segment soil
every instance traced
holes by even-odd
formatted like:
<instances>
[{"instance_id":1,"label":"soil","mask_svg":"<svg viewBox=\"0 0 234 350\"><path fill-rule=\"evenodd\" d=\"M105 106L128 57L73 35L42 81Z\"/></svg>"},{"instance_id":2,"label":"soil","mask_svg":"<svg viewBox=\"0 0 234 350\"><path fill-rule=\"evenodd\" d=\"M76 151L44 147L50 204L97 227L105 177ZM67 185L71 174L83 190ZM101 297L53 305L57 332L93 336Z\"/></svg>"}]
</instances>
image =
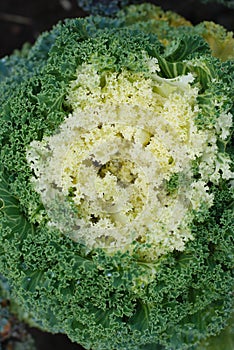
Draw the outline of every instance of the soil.
<instances>
[{"instance_id":1,"label":"soil","mask_svg":"<svg viewBox=\"0 0 234 350\"><path fill-rule=\"evenodd\" d=\"M60 20L70 17L82 17L87 14L79 8L76 0L1 0L0 5L0 57L11 54L13 50L21 48L24 42L28 42L33 43L41 32L49 29ZM160 1L148 1L156 4L167 10L170 9L179 13L195 24L203 20L211 20L225 26L228 30L233 30L233 25L234 11L220 5L211 4L207 5L201 4L198 0L176 1L158 0ZM30 329L31 334L33 335L36 341L38 350L82 350L82 347L69 341L67 337L62 335L53 335L33 329Z\"/></svg>"}]
</instances>

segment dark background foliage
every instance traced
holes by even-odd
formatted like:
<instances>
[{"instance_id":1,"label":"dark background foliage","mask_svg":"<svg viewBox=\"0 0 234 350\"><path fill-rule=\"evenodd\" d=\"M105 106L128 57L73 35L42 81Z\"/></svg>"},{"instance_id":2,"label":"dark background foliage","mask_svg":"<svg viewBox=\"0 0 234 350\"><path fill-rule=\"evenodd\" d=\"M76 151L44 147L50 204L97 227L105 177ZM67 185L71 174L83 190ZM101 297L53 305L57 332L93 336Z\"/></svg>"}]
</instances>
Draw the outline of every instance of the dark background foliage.
<instances>
[{"instance_id":1,"label":"dark background foliage","mask_svg":"<svg viewBox=\"0 0 234 350\"><path fill-rule=\"evenodd\" d=\"M0 0L0 57L11 54L13 50L21 47L23 43L27 41L33 43L38 36L42 31L50 29L57 21L67 17L76 17L85 16L86 14L77 4L80 0ZM215 3L204 4L198 0L186 0L182 1L168 0L147 0L161 6L165 9L170 9L179 13L188 19L193 23L197 23L202 20L212 20L223 25L232 31L233 25L234 11L222 5Z\"/></svg>"},{"instance_id":2,"label":"dark background foliage","mask_svg":"<svg viewBox=\"0 0 234 350\"><path fill-rule=\"evenodd\" d=\"M87 14L78 5L78 0L0 0L0 57L11 54L13 50L21 48L24 42L28 42L33 43L41 32L49 29L60 20L69 17L82 17ZM211 20L225 26L228 30L233 30L233 25L234 11L222 5L214 3L205 4L195 0L178 1L172 0L147 1L159 5L166 10L174 10L188 19L195 24L203 20ZM71 343L66 336L60 335L53 335L42 332L35 329L30 329L31 334L35 337L38 350L83 350L81 346Z\"/></svg>"}]
</instances>

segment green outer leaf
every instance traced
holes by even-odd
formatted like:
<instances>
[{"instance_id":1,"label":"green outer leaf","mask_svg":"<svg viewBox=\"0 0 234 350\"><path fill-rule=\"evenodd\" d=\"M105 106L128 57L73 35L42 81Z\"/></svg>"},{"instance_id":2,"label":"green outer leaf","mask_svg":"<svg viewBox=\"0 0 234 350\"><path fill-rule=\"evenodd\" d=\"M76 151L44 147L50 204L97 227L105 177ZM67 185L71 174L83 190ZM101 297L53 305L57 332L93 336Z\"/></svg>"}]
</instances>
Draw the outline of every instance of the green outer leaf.
<instances>
[{"instance_id":1,"label":"green outer leaf","mask_svg":"<svg viewBox=\"0 0 234 350\"><path fill-rule=\"evenodd\" d=\"M142 302L143 301L139 300L136 306L136 309L134 314L129 320L129 322L133 329L136 329L142 332L148 328L150 323L149 316L149 308L146 303L142 303Z\"/></svg>"},{"instance_id":2,"label":"green outer leaf","mask_svg":"<svg viewBox=\"0 0 234 350\"><path fill-rule=\"evenodd\" d=\"M234 316L232 316L229 321L229 323L220 334L217 335L209 338L202 342L202 344L198 346L196 350L230 350L234 349Z\"/></svg>"},{"instance_id":3,"label":"green outer leaf","mask_svg":"<svg viewBox=\"0 0 234 350\"><path fill-rule=\"evenodd\" d=\"M8 73L5 63L5 59L1 59L0 62L0 81L2 81L4 77L8 75Z\"/></svg>"},{"instance_id":4,"label":"green outer leaf","mask_svg":"<svg viewBox=\"0 0 234 350\"><path fill-rule=\"evenodd\" d=\"M11 229L13 233L16 233L20 235L20 239L24 239L28 234L34 235L34 228L33 226L20 211L19 206L19 202L16 197L11 194L6 178L7 177L0 173L0 212L2 212L7 220L7 226Z\"/></svg>"},{"instance_id":5,"label":"green outer leaf","mask_svg":"<svg viewBox=\"0 0 234 350\"><path fill-rule=\"evenodd\" d=\"M207 3L217 3L228 7L229 8L234 9L234 1L232 0L202 0L200 1L206 4Z\"/></svg>"},{"instance_id":6,"label":"green outer leaf","mask_svg":"<svg viewBox=\"0 0 234 350\"><path fill-rule=\"evenodd\" d=\"M170 62L176 62L180 61L181 63L184 59L188 59L188 57L193 57L193 55L197 56L201 55L210 54L210 50L208 45L205 41L204 39L197 35L186 35L186 34L176 39L167 47L166 46L166 51L164 57Z\"/></svg>"},{"instance_id":7,"label":"green outer leaf","mask_svg":"<svg viewBox=\"0 0 234 350\"><path fill-rule=\"evenodd\" d=\"M111 0L113 1L105 0L77 0L78 5L84 10L90 13L91 14L96 14L108 16L112 16L121 8L129 4L134 3L141 2L138 0Z\"/></svg>"}]
</instances>

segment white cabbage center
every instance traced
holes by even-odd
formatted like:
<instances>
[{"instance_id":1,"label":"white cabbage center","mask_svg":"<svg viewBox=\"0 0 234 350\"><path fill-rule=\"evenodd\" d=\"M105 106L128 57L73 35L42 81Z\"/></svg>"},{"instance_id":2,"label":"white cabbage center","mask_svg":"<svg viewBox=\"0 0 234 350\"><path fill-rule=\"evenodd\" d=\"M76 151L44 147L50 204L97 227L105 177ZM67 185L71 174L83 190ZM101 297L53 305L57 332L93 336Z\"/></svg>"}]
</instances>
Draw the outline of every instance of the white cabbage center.
<instances>
[{"instance_id":1,"label":"white cabbage center","mask_svg":"<svg viewBox=\"0 0 234 350\"><path fill-rule=\"evenodd\" d=\"M199 209L201 204L212 205L212 197L208 194L206 182L202 177L198 180L194 180L191 165L193 160L208 152L209 132L198 130L194 122L198 109L196 105L197 89L191 87L192 76L187 76L172 80L161 79L154 71L148 79L141 74L125 71L118 73L105 73L102 77L91 63L79 67L77 79L72 82L70 92L67 99L73 108L73 113L67 117L56 134L45 138L41 142L33 141L27 154L28 160L35 174L33 181L50 218L50 224L56 227L74 240L83 244L89 249L102 248L110 252L138 249L144 257L147 253L147 259L154 259L161 255L174 250L183 250L187 241L193 238L190 229L190 225L193 218L192 212ZM170 191L168 186L173 176L179 180L174 190Z\"/></svg>"}]
</instances>

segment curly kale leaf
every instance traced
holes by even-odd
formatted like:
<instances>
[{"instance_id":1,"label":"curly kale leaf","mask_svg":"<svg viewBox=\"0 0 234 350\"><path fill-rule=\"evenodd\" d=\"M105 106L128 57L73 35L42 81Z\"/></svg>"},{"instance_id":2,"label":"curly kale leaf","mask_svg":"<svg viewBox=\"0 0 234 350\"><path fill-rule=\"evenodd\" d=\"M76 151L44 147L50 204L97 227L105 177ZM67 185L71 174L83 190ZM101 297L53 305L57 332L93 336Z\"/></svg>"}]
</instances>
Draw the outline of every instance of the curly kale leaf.
<instances>
[{"instance_id":1,"label":"curly kale leaf","mask_svg":"<svg viewBox=\"0 0 234 350\"><path fill-rule=\"evenodd\" d=\"M77 0L79 6L83 9L91 14L95 15L100 14L98 15L112 16L116 14L121 8L127 6L128 4L141 2L138 0L120 0L122 1L116 0L111 1L105 0Z\"/></svg>"},{"instance_id":2,"label":"curly kale leaf","mask_svg":"<svg viewBox=\"0 0 234 350\"><path fill-rule=\"evenodd\" d=\"M234 1L232 0L202 0L200 1L206 4L207 3L217 3L225 6L229 8L234 9Z\"/></svg>"}]
</instances>

